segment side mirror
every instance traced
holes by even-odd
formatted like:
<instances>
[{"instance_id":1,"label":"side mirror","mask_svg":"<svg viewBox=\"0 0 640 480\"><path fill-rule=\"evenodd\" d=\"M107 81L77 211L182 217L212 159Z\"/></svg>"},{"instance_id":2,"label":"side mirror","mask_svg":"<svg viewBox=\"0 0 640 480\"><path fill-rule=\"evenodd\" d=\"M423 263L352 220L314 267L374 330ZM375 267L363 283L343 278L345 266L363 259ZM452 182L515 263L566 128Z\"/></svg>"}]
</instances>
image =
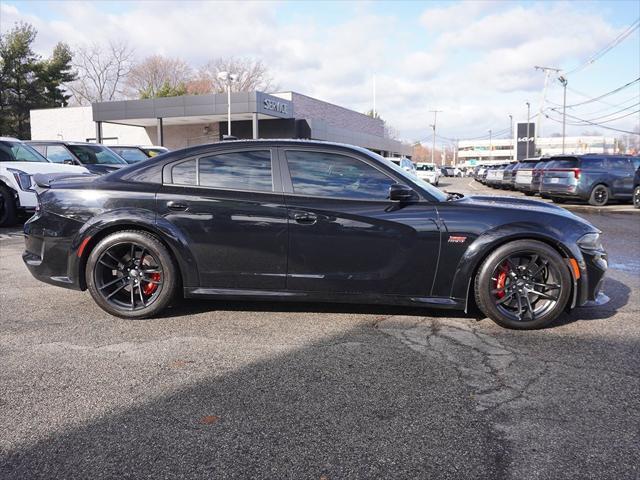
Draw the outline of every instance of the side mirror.
<instances>
[{"instance_id":1,"label":"side mirror","mask_svg":"<svg viewBox=\"0 0 640 480\"><path fill-rule=\"evenodd\" d=\"M414 191L409 187L405 185L396 183L391 185L389 189L389 199L392 201L405 202L410 201L416 199L416 195Z\"/></svg>"},{"instance_id":2,"label":"side mirror","mask_svg":"<svg viewBox=\"0 0 640 480\"><path fill-rule=\"evenodd\" d=\"M62 161L64 162L62 163L69 165L74 165L74 161L71 159L66 159Z\"/></svg>"}]
</instances>

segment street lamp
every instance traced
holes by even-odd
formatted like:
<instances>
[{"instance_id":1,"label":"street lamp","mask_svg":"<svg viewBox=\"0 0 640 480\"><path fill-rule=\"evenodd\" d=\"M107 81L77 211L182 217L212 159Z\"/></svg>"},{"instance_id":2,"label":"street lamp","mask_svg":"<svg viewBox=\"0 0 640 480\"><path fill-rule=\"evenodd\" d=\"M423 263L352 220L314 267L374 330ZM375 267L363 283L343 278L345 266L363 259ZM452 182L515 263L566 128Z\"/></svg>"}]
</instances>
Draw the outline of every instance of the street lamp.
<instances>
[{"instance_id":1,"label":"street lamp","mask_svg":"<svg viewBox=\"0 0 640 480\"><path fill-rule=\"evenodd\" d=\"M563 86L564 91L563 94L563 113L562 136L562 154L565 154L565 142L566 120L566 96L568 80L565 76L561 75L558 79Z\"/></svg>"},{"instance_id":2,"label":"street lamp","mask_svg":"<svg viewBox=\"0 0 640 480\"><path fill-rule=\"evenodd\" d=\"M238 81L238 75L224 71L222 71L217 73L217 78L226 84L227 90L227 128L227 135L231 135L231 83Z\"/></svg>"},{"instance_id":3,"label":"street lamp","mask_svg":"<svg viewBox=\"0 0 640 480\"><path fill-rule=\"evenodd\" d=\"M530 136L530 103L526 101L527 109L527 120L526 137L527 135L526 142L526 158L529 158L529 146L530 140L529 142Z\"/></svg>"}]
</instances>

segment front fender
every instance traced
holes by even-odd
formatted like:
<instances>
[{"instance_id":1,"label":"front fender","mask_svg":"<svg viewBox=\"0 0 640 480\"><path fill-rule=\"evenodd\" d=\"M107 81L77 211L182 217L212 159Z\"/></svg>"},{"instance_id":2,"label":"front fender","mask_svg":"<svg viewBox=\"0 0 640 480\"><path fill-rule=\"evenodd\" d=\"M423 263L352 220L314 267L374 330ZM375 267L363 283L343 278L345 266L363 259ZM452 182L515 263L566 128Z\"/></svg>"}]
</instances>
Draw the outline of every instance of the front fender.
<instances>
[{"instance_id":1,"label":"front fender","mask_svg":"<svg viewBox=\"0 0 640 480\"><path fill-rule=\"evenodd\" d=\"M529 239L541 241L551 246L560 252L563 257L576 259L581 269L587 269L582 254L576 244L561 240L563 236L561 231L553 227L524 222L515 224L503 225L487 231L476 238L469 246L458 262L454 275L450 294L451 298L466 299L472 281L482 261L493 251L500 246L514 240Z\"/></svg>"},{"instance_id":2,"label":"front fender","mask_svg":"<svg viewBox=\"0 0 640 480\"><path fill-rule=\"evenodd\" d=\"M103 238L111 232L127 229L141 229L155 234L169 249L176 260L181 273L182 280L184 287L194 287L198 285L198 272L197 265L185 237L174 225L159 217L151 210L135 208L120 208L122 209L111 210L93 217L85 222L72 240L71 244L69 272L80 280L81 288L85 289L84 274L84 268L91 249Z\"/></svg>"}]
</instances>

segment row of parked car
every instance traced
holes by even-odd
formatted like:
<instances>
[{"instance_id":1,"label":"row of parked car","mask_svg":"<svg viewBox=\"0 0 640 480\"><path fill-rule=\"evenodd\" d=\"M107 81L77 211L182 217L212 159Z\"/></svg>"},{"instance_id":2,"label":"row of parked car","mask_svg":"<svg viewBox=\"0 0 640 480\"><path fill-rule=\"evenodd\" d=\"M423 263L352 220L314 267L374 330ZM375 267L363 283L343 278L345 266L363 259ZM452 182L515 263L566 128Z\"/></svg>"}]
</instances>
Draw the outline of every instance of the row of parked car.
<instances>
[{"instance_id":1,"label":"row of parked car","mask_svg":"<svg viewBox=\"0 0 640 480\"><path fill-rule=\"evenodd\" d=\"M620 155L584 154L577 155L530 158L515 162L475 167L473 174L475 180L494 188L520 191L529 196L537 194L544 198L548 198L557 203L563 203L570 200L585 201L594 206L604 206L613 200L620 201L632 201L636 208L640 208L640 156Z\"/></svg>"},{"instance_id":2,"label":"row of parked car","mask_svg":"<svg viewBox=\"0 0 640 480\"><path fill-rule=\"evenodd\" d=\"M0 226L8 226L15 223L20 213L34 211L37 205L33 176L37 174L64 173L75 174L105 174L130 164L135 163L168 151L165 147L151 146L119 145L110 146L92 143L63 141L21 141L14 138L0 137Z\"/></svg>"}]
</instances>

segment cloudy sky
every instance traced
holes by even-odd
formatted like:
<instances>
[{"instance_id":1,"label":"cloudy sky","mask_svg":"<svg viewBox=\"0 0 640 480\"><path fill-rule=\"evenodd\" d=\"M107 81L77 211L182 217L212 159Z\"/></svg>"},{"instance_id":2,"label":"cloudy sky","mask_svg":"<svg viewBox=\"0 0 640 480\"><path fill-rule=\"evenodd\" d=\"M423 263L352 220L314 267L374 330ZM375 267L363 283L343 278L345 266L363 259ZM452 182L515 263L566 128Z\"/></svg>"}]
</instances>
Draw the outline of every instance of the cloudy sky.
<instances>
[{"instance_id":1,"label":"cloudy sky","mask_svg":"<svg viewBox=\"0 0 640 480\"><path fill-rule=\"evenodd\" d=\"M371 109L374 74L377 82L377 111L409 141L430 138L431 109L443 110L438 117L438 132L445 137L466 138L487 135L488 128L498 133L509 128L509 113L517 120L526 120L526 101L531 101L533 114L539 108L544 74L534 71L534 65L553 66L570 72L615 40L640 17L640 1L541 2L515 1L426 2L210 2L132 1L54 2L2 0L0 4L0 28L3 32L22 19L38 28L36 50L45 56L61 40L73 45L119 39L129 42L139 58L154 54L182 57L195 67L214 57L234 55L263 59L283 90L293 90L360 111ZM568 104L578 103L610 91L640 77L640 39L637 27L624 41L590 65L569 74ZM638 124L637 104L640 87L638 82L614 95L568 110L575 118L608 120L627 115L606 125L632 131ZM547 107L562 103L562 86L555 80L550 84ZM607 132L599 127L569 126L569 133ZM543 134L559 133L560 124L545 119Z\"/></svg>"}]
</instances>

